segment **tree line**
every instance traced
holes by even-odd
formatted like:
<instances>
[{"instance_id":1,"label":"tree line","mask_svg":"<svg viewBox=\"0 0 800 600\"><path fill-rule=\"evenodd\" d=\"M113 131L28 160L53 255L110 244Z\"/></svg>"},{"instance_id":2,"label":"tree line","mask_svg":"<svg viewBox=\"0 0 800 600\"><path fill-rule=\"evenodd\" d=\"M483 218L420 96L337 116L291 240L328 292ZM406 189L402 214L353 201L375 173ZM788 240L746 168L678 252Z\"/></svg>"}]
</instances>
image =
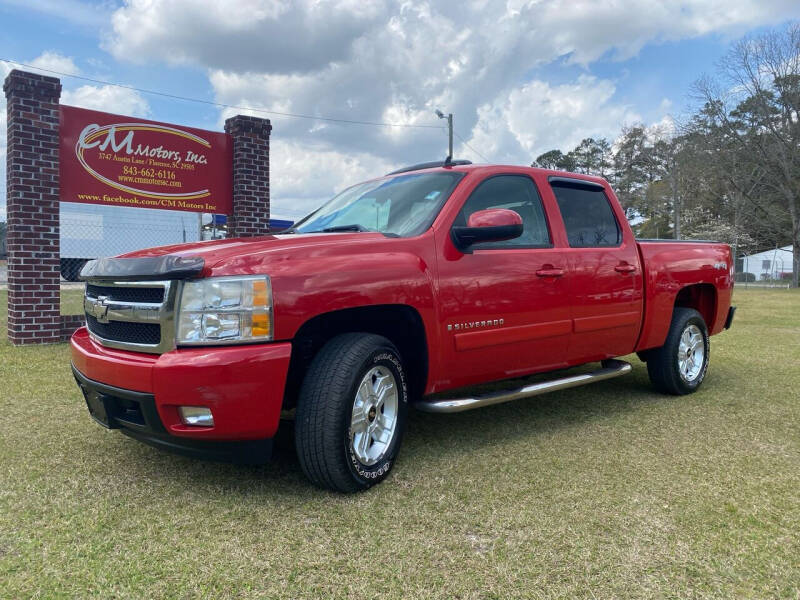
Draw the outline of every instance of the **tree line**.
<instances>
[{"instance_id":1,"label":"tree line","mask_svg":"<svg viewBox=\"0 0 800 600\"><path fill-rule=\"evenodd\" d=\"M753 252L793 244L793 287L797 287L800 268L800 24L794 24L737 42L720 63L715 73L700 80L691 89L698 106L694 113L673 127L626 126L613 144L606 139L587 138L571 151L551 150L536 157L533 165L602 176L611 182L638 237L689 239L713 239L729 243L737 257Z\"/></svg>"}]
</instances>

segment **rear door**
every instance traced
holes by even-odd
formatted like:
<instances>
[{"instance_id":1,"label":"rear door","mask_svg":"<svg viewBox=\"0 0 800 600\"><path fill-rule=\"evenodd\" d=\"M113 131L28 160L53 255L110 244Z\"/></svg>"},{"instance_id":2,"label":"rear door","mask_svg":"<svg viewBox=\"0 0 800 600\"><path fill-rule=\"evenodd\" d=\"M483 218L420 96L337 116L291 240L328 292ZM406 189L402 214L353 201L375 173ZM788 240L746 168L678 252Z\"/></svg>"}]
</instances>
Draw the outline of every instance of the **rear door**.
<instances>
[{"instance_id":1,"label":"rear door","mask_svg":"<svg viewBox=\"0 0 800 600\"><path fill-rule=\"evenodd\" d=\"M436 241L440 249L438 265L440 316L443 330L442 361L448 380L440 382L441 387L456 387L476 382L506 378L564 366L571 327L569 304L567 256L563 248L554 247L546 212L536 185L528 173L493 174L479 182L472 190L445 232ZM474 245L469 253L462 253L453 246L449 233L451 225L465 225L471 213L488 208L503 208L516 211L523 219L523 234L517 239Z\"/></svg>"},{"instance_id":2,"label":"rear door","mask_svg":"<svg viewBox=\"0 0 800 600\"><path fill-rule=\"evenodd\" d=\"M639 332L642 316L642 271L637 247L630 228L623 225L625 217L617 202L612 202L609 196L610 190L597 182L565 177L550 177L548 181L559 211L566 235L573 325L573 333L567 354L570 363L575 364L628 354L633 351Z\"/></svg>"}]
</instances>

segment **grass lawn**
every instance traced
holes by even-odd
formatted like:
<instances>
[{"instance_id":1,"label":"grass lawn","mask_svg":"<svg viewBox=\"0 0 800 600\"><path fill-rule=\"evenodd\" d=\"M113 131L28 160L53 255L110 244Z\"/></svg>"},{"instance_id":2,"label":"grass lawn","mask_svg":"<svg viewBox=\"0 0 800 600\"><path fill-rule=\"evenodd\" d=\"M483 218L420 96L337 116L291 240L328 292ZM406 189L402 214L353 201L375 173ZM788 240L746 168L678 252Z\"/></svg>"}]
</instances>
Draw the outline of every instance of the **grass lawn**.
<instances>
[{"instance_id":1,"label":"grass lawn","mask_svg":"<svg viewBox=\"0 0 800 600\"><path fill-rule=\"evenodd\" d=\"M379 487L355 497L318 491L307 484L289 450L264 467L242 467L196 461L160 452L93 424L70 374L67 345L12 348L3 340L0 349L0 597L187 597L580 598L640 597L797 598L800 593L800 294L783 290L737 290L735 302L740 306L733 329L712 339L712 363L702 391L687 397L665 397L650 391L645 366L633 357L634 374L596 385L452 416L412 412L408 435L393 475ZM0 292L0 328L5 329L5 292Z\"/></svg>"},{"instance_id":2,"label":"grass lawn","mask_svg":"<svg viewBox=\"0 0 800 600\"><path fill-rule=\"evenodd\" d=\"M60 311L62 315L78 315L83 313L83 287L77 288L69 287L71 288L62 288L60 291Z\"/></svg>"}]
</instances>

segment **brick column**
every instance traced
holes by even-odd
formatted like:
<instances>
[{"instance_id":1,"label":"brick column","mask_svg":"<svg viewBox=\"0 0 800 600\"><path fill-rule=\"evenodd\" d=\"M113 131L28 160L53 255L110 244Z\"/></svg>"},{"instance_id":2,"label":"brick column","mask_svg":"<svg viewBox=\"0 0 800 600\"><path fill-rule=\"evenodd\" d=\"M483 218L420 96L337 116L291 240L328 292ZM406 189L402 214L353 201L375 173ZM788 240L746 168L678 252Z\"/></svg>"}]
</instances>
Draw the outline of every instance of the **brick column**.
<instances>
[{"instance_id":1,"label":"brick column","mask_svg":"<svg viewBox=\"0 0 800 600\"><path fill-rule=\"evenodd\" d=\"M270 203L269 168L269 144L271 125L269 119L238 115L225 121L225 132L232 136L233 148L233 213L228 220L228 237L247 237L263 235L269 232Z\"/></svg>"},{"instance_id":2,"label":"brick column","mask_svg":"<svg viewBox=\"0 0 800 600\"><path fill-rule=\"evenodd\" d=\"M7 99L7 208L8 226L7 239L8 261L8 336L13 345L57 342L62 339L62 320L60 314L59 165L59 101L61 89L60 79L14 70L7 77L3 88Z\"/></svg>"}]
</instances>

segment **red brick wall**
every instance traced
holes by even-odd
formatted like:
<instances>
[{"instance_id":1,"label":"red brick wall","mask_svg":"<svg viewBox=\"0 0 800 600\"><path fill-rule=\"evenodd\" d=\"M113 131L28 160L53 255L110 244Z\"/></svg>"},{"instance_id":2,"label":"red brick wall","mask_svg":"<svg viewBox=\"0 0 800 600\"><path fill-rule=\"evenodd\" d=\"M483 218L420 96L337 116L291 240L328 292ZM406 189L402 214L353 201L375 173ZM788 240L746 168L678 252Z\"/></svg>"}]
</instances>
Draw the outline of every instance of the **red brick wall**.
<instances>
[{"instance_id":1,"label":"red brick wall","mask_svg":"<svg viewBox=\"0 0 800 600\"><path fill-rule=\"evenodd\" d=\"M81 314L77 315L62 315L61 320L60 341L68 341L74 332L85 323L85 315Z\"/></svg>"},{"instance_id":2,"label":"red brick wall","mask_svg":"<svg viewBox=\"0 0 800 600\"><path fill-rule=\"evenodd\" d=\"M269 146L271 122L267 119L239 115L225 120L225 131L232 136L233 148L233 212L228 221L228 237L251 237L269 233L270 199Z\"/></svg>"},{"instance_id":3,"label":"red brick wall","mask_svg":"<svg viewBox=\"0 0 800 600\"><path fill-rule=\"evenodd\" d=\"M58 342L61 338L62 322L60 314L59 265L59 178L58 149L60 81L55 78L14 70L6 78L4 88L7 100L7 208L8 226L7 239L8 261L8 337L13 344Z\"/></svg>"}]
</instances>

